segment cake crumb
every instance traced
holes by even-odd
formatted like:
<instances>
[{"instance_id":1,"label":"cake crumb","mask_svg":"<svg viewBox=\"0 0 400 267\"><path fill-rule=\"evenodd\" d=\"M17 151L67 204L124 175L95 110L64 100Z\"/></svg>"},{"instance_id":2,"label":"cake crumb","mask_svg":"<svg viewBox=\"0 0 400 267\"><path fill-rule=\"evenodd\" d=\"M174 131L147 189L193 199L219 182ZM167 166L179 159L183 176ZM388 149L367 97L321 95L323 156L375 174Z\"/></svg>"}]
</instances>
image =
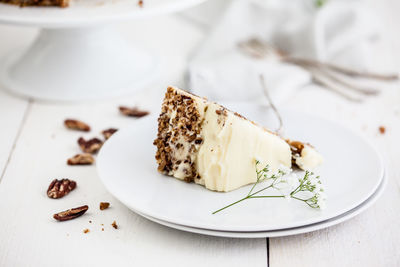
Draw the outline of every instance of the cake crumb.
<instances>
[{"instance_id":1,"label":"cake crumb","mask_svg":"<svg viewBox=\"0 0 400 267\"><path fill-rule=\"evenodd\" d=\"M118 229L118 224L117 226L115 219L112 224L111 224L113 228Z\"/></svg>"},{"instance_id":2,"label":"cake crumb","mask_svg":"<svg viewBox=\"0 0 400 267\"><path fill-rule=\"evenodd\" d=\"M90 232L90 230L88 229L84 229L83 232L84 233L86 234Z\"/></svg>"},{"instance_id":3,"label":"cake crumb","mask_svg":"<svg viewBox=\"0 0 400 267\"><path fill-rule=\"evenodd\" d=\"M104 231L104 228L102 228L101 231Z\"/></svg>"},{"instance_id":4,"label":"cake crumb","mask_svg":"<svg viewBox=\"0 0 400 267\"><path fill-rule=\"evenodd\" d=\"M386 130L386 128L384 126L380 126L379 129L380 134L383 134L381 135L385 134Z\"/></svg>"},{"instance_id":5,"label":"cake crumb","mask_svg":"<svg viewBox=\"0 0 400 267\"><path fill-rule=\"evenodd\" d=\"M101 209L99 210L104 210L108 208L110 205L110 203L106 202L100 202L99 208Z\"/></svg>"}]
</instances>

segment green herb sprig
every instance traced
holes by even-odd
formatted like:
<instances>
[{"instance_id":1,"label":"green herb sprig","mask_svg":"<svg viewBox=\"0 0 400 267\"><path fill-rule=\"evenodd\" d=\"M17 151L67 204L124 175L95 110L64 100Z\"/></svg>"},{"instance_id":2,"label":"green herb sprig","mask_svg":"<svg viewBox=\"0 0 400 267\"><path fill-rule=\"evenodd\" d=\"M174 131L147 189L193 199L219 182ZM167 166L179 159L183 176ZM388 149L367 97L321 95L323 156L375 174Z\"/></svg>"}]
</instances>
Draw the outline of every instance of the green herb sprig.
<instances>
[{"instance_id":1,"label":"green herb sprig","mask_svg":"<svg viewBox=\"0 0 400 267\"><path fill-rule=\"evenodd\" d=\"M270 170L268 165L259 170L258 167L261 163L256 159L255 164L257 179L246 196L224 207L212 212L212 215L222 211L247 199L262 198L292 198L296 200L302 201L312 208L321 209L325 208L326 196L319 176L315 176L313 172L306 171L303 177L299 179L284 179L284 176L290 172L290 170L285 170L279 169L276 174L269 175ZM258 195L268 189L275 189L282 194L279 195ZM282 186L286 186L293 187L293 188L288 195L282 193ZM268 185L256 191L256 186L263 182L269 181Z\"/></svg>"}]
</instances>

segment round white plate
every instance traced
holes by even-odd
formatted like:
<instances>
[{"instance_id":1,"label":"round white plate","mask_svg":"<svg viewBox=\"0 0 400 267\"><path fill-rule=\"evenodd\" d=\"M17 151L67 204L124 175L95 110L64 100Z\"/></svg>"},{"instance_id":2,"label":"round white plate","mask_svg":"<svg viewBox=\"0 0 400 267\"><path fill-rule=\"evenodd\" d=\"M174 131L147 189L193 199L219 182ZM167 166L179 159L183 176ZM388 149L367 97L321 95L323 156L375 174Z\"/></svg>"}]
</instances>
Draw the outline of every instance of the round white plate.
<instances>
[{"instance_id":1,"label":"round white plate","mask_svg":"<svg viewBox=\"0 0 400 267\"><path fill-rule=\"evenodd\" d=\"M172 228L188 232L191 232L206 235L222 237L239 238L254 238L277 237L287 236L301 234L310 232L326 228L340 223L350 219L364 211L377 201L384 191L387 181L385 176L377 190L373 195L360 205L353 209L341 215L331 219L318 223L295 228L284 229L280 230L261 232L231 232L215 231L197 228L193 228L174 224L156 219L139 213L142 216L156 223Z\"/></svg>"},{"instance_id":2,"label":"round white plate","mask_svg":"<svg viewBox=\"0 0 400 267\"><path fill-rule=\"evenodd\" d=\"M176 179L159 174L156 170L157 166L154 157L156 148L151 144L157 133L156 116L150 116L133 122L131 126L119 131L108 140L101 150L97 162L99 176L108 190L123 203L136 212L170 223L211 230L248 232L253 231L269 231L302 226L321 222L333 218L353 209L370 197L379 185L383 176L383 165L380 157L374 148L361 137L335 123L308 115L292 111L281 112L285 122L286 136L311 143L316 146L325 158L325 162L319 171L328 196L328 204L325 210L312 209L299 201L287 201L283 199L250 199L214 215L212 212L245 196L251 186L246 186L228 193L221 193L210 191L199 185L186 183ZM275 117L264 107L253 105L233 105L229 107L271 129L275 128Z\"/></svg>"},{"instance_id":3,"label":"round white plate","mask_svg":"<svg viewBox=\"0 0 400 267\"><path fill-rule=\"evenodd\" d=\"M128 19L134 19L146 17L178 11L199 4L205 0L143 0L144 4L142 8L138 6L138 0L70 0L70 6L66 8L52 7L28 7L20 8L19 6L0 3L0 23L5 23L30 26L49 27L79 27L93 25L99 25L99 23L106 23L114 21L120 21Z\"/></svg>"}]
</instances>

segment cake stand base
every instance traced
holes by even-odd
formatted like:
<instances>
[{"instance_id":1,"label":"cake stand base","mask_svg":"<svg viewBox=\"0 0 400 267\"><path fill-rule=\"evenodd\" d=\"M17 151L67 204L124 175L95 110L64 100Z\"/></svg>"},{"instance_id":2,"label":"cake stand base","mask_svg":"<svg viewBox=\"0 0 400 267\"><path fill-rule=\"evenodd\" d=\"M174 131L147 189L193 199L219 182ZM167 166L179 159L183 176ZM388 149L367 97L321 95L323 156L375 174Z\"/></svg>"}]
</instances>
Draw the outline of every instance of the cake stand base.
<instances>
[{"instance_id":1,"label":"cake stand base","mask_svg":"<svg viewBox=\"0 0 400 267\"><path fill-rule=\"evenodd\" d=\"M71 101L95 99L101 99L129 94L139 90L156 78L158 73L158 64L154 57L132 46L110 27L89 27L85 28L43 29L30 47L25 51L16 55L7 56L2 62L0 68L0 81L5 88L12 92L26 97L44 100Z\"/></svg>"}]
</instances>

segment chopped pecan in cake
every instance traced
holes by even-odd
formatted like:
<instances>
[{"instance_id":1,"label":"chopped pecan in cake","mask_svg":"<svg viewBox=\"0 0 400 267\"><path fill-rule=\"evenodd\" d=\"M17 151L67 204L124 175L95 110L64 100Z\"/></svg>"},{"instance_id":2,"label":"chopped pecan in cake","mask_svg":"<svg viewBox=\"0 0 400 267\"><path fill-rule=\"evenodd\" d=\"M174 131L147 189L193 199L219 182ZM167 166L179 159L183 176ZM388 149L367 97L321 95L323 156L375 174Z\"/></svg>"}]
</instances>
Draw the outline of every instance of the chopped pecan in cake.
<instances>
[{"instance_id":1,"label":"chopped pecan in cake","mask_svg":"<svg viewBox=\"0 0 400 267\"><path fill-rule=\"evenodd\" d=\"M161 114L158 119L158 135L154 142L157 147L156 158L158 165L158 171L164 174L171 175L175 173L179 178L191 183L197 175L195 164L195 155L202 140L200 134L202 124L202 120L199 112L200 108L192 98L187 95L179 94L172 87L168 87L162 106Z\"/></svg>"},{"instance_id":2,"label":"chopped pecan in cake","mask_svg":"<svg viewBox=\"0 0 400 267\"><path fill-rule=\"evenodd\" d=\"M299 141L295 141L288 139L286 139L286 141L289 145L291 150L292 156L292 164L295 166L297 166L296 161L297 158L301 156L301 153L304 148L304 143L303 143Z\"/></svg>"}]
</instances>

